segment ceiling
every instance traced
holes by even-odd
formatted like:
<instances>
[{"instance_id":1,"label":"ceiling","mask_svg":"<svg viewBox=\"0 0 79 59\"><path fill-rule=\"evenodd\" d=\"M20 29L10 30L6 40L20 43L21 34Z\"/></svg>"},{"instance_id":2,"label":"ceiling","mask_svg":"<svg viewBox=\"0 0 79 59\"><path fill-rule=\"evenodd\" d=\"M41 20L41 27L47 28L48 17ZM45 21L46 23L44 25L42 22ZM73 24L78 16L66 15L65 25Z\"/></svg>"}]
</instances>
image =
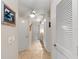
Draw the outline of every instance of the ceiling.
<instances>
[{"instance_id":1,"label":"ceiling","mask_svg":"<svg viewBox=\"0 0 79 59\"><path fill-rule=\"evenodd\" d=\"M19 10L18 8L19 14L20 17L25 17L29 15L33 10L37 12L36 13L44 15L42 14L48 14L49 10L49 0L19 0L19 4L18 2L19 6L18 4Z\"/></svg>"}]
</instances>

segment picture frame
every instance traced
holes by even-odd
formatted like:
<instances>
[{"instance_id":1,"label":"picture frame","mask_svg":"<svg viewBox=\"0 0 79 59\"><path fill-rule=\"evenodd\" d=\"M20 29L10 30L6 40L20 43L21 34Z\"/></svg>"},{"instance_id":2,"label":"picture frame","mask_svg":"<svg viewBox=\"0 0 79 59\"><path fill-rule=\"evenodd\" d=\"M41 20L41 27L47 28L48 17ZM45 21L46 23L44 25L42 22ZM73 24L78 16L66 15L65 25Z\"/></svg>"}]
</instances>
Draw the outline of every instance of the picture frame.
<instances>
[{"instance_id":1,"label":"picture frame","mask_svg":"<svg viewBox=\"0 0 79 59\"><path fill-rule=\"evenodd\" d=\"M49 20L49 28L51 28L51 22Z\"/></svg>"},{"instance_id":2,"label":"picture frame","mask_svg":"<svg viewBox=\"0 0 79 59\"><path fill-rule=\"evenodd\" d=\"M16 16L14 11L4 3L2 5L2 19L1 23L5 25L11 26L15 26L16 24L16 17L14 16Z\"/></svg>"}]
</instances>

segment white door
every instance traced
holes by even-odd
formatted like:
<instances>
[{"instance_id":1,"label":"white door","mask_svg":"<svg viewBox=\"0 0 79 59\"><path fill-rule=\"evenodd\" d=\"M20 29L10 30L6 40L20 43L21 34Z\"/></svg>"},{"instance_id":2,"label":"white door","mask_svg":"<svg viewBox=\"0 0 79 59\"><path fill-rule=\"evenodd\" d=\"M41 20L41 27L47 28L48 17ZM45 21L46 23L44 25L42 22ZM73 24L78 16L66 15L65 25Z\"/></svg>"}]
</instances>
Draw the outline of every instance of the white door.
<instances>
[{"instance_id":1,"label":"white door","mask_svg":"<svg viewBox=\"0 0 79 59\"><path fill-rule=\"evenodd\" d=\"M56 35L53 44L54 42L53 47L54 45L53 49L54 51L52 53L54 56L53 55L54 59L77 59L77 46L78 48L77 43L77 0L61 0L61 1L54 5L56 5L56 19L52 18L52 19L57 21L53 21L54 25L54 27L52 27L57 29L53 31L55 35ZM56 0L55 4L57 2Z\"/></svg>"}]
</instances>

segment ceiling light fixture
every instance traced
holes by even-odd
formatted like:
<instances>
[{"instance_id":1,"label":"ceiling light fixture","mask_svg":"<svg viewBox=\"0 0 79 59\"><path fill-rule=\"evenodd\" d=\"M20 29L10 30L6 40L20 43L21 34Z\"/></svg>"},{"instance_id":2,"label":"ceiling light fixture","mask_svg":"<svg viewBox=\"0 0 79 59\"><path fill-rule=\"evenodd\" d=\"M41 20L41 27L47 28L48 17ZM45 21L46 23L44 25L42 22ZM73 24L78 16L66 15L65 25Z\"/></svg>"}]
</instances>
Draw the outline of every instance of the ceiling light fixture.
<instances>
[{"instance_id":1,"label":"ceiling light fixture","mask_svg":"<svg viewBox=\"0 0 79 59\"><path fill-rule=\"evenodd\" d=\"M30 14L30 17L33 18L36 16L34 14Z\"/></svg>"}]
</instances>

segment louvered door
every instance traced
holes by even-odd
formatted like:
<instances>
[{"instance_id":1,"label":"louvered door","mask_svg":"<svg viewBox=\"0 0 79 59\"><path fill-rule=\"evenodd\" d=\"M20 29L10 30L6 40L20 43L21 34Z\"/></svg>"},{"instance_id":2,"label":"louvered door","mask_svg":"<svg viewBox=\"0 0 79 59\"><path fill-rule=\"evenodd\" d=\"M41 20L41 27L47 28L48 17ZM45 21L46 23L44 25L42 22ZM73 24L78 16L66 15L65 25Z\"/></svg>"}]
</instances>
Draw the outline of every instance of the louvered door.
<instances>
[{"instance_id":1,"label":"louvered door","mask_svg":"<svg viewBox=\"0 0 79 59\"><path fill-rule=\"evenodd\" d=\"M55 48L55 53L56 55L55 59L77 59L77 37L76 39L77 35L77 30L76 32L77 26L77 17L76 19L77 14L76 16L77 13L73 13L78 10L74 9L76 7L77 7L75 3L77 3L77 0L72 1L74 0L62 0L57 4L56 9L56 38L54 46Z\"/></svg>"}]
</instances>

